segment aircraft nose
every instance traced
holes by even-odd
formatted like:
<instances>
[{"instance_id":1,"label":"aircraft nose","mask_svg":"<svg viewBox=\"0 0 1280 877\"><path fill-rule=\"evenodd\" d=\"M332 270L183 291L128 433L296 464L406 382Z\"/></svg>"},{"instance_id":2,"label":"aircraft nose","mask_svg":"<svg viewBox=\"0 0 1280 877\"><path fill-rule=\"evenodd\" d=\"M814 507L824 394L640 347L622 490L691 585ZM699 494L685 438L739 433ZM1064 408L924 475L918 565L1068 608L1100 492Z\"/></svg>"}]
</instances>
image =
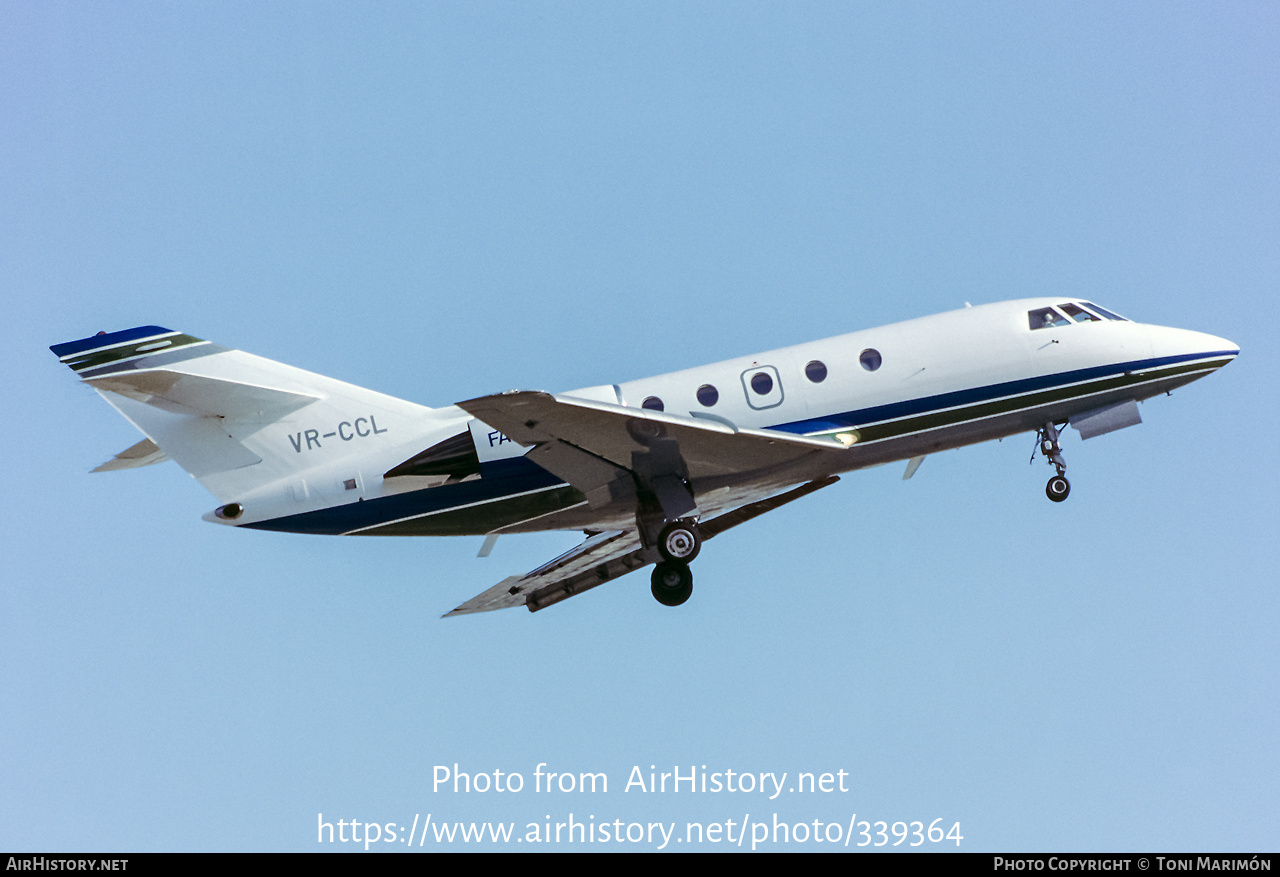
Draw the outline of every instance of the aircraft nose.
<instances>
[{"instance_id":1,"label":"aircraft nose","mask_svg":"<svg viewBox=\"0 0 1280 877\"><path fill-rule=\"evenodd\" d=\"M1226 339L1205 333L1193 332L1196 351L1202 355L1221 359L1220 367L1233 360L1240 352L1238 345Z\"/></svg>"},{"instance_id":2,"label":"aircraft nose","mask_svg":"<svg viewBox=\"0 0 1280 877\"><path fill-rule=\"evenodd\" d=\"M1197 358L1212 359L1219 362L1215 366L1220 367L1235 358L1240 353L1238 345L1226 339L1201 332L1158 326L1150 326L1148 334L1152 345L1152 355L1158 358L1175 357L1184 359Z\"/></svg>"},{"instance_id":3,"label":"aircraft nose","mask_svg":"<svg viewBox=\"0 0 1280 877\"><path fill-rule=\"evenodd\" d=\"M1228 340L1216 336L1208 335L1203 336L1215 345L1215 349L1225 355L1233 359L1240 354L1240 350L1238 345Z\"/></svg>"}]
</instances>

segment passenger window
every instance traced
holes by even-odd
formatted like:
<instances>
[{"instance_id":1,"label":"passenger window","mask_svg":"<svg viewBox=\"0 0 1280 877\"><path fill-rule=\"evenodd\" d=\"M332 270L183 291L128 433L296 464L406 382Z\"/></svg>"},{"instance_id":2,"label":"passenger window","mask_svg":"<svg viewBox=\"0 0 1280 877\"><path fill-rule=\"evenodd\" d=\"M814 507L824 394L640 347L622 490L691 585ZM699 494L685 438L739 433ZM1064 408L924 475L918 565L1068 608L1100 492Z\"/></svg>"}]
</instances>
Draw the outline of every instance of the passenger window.
<instances>
[{"instance_id":1,"label":"passenger window","mask_svg":"<svg viewBox=\"0 0 1280 877\"><path fill-rule=\"evenodd\" d=\"M815 360L808 363L805 368L805 373L809 380L814 383L820 383L824 381L827 376L828 372L827 368L823 362Z\"/></svg>"},{"instance_id":2,"label":"passenger window","mask_svg":"<svg viewBox=\"0 0 1280 877\"><path fill-rule=\"evenodd\" d=\"M783 387L781 377L775 367L766 365L755 365L740 375L745 393L746 402L752 409L759 410L776 407L784 402Z\"/></svg>"},{"instance_id":3,"label":"passenger window","mask_svg":"<svg viewBox=\"0 0 1280 877\"><path fill-rule=\"evenodd\" d=\"M868 348L860 354L860 362L863 368L869 371L875 371L882 365L882 356L877 350Z\"/></svg>"},{"instance_id":4,"label":"passenger window","mask_svg":"<svg viewBox=\"0 0 1280 877\"><path fill-rule=\"evenodd\" d=\"M714 386L707 384L703 384L697 391L696 396L700 404L706 407L712 407L718 402L718 391Z\"/></svg>"},{"instance_id":5,"label":"passenger window","mask_svg":"<svg viewBox=\"0 0 1280 877\"><path fill-rule=\"evenodd\" d=\"M1068 303L1060 306L1062 311L1068 316L1077 322L1102 321L1098 317L1073 304Z\"/></svg>"},{"instance_id":6,"label":"passenger window","mask_svg":"<svg viewBox=\"0 0 1280 877\"><path fill-rule=\"evenodd\" d=\"M1034 330L1045 328L1067 326L1071 325L1070 321L1056 312L1053 308L1044 308L1030 311L1028 315L1030 328Z\"/></svg>"},{"instance_id":7,"label":"passenger window","mask_svg":"<svg viewBox=\"0 0 1280 877\"><path fill-rule=\"evenodd\" d=\"M664 405L661 399L655 396L649 396L642 403L642 408L661 412L665 410Z\"/></svg>"}]
</instances>

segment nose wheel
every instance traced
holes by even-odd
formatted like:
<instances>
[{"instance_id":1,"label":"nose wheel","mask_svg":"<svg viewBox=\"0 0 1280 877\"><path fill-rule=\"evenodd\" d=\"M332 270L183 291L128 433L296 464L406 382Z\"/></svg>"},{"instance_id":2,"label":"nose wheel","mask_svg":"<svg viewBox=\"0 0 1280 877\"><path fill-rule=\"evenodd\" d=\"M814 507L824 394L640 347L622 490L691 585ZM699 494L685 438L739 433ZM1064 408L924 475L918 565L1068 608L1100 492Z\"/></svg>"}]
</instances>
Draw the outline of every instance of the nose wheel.
<instances>
[{"instance_id":1,"label":"nose wheel","mask_svg":"<svg viewBox=\"0 0 1280 877\"><path fill-rule=\"evenodd\" d=\"M1058 431L1054 423L1050 420L1038 432L1038 440L1037 449L1056 470L1057 474L1050 478L1046 486L1046 495L1052 502L1063 502L1070 494L1070 484L1065 476L1066 464L1062 454Z\"/></svg>"},{"instance_id":2,"label":"nose wheel","mask_svg":"<svg viewBox=\"0 0 1280 877\"><path fill-rule=\"evenodd\" d=\"M1070 490L1070 485L1068 480L1062 475L1058 475L1049 479L1046 489L1046 494L1051 501L1058 502L1062 502L1068 497Z\"/></svg>"}]
</instances>

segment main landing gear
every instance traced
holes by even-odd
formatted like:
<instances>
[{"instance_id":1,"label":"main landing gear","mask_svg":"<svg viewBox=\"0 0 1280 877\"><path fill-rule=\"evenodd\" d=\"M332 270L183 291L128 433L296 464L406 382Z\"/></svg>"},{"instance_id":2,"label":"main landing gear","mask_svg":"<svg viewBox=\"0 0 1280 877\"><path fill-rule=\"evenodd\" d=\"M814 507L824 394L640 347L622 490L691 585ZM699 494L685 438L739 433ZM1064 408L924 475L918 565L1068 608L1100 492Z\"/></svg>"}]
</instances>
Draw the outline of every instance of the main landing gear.
<instances>
[{"instance_id":1,"label":"main landing gear","mask_svg":"<svg viewBox=\"0 0 1280 877\"><path fill-rule=\"evenodd\" d=\"M1070 484L1065 476L1066 464L1062 456L1058 430L1051 420L1038 431L1038 443L1037 450L1056 468L1057 474L1050 478L1046 486L1046 494L1051 501L1062 502L1069 496Z\"/></svg>"},{"instance_id":2,"label":"main landing gear","mask_svg":"<svg viewBox=\"0 0 1280 877\"><path fill-rule=\"evenodd\" d=\"M693 583L692 573L686 564L673 561L662 561L656 565L651 577L651 592L657 601L666 606L679 606L688 600L692 593Z\"/></svg>"},{"instance_id":3,"label":"main landing gear","mask_svg":"<svg viewBox=\"0 0 1280 877\"><path fill-rule=\"evenodd\" d=\"M684 564L690 563L699 554L701 541L695 523L685 520L672 522L666 525L660 533L657 546L660 553L666 561Z\"/></svg>"},{"instance_id":4,"label":"main landing gear","mask_svg":"<svg viewBox=\"0 0 1280 877\"><path fill-rule=\"evenodd\" d=\"M693 586L693 577L688 565L699 554L702 539L693 520L679 520L666 523L655 540L657 549L663 560L656 564L651 577L651 591L657 601L666 606L678 606L687 601L691 595Z\"/></svg>"}]
</instances>

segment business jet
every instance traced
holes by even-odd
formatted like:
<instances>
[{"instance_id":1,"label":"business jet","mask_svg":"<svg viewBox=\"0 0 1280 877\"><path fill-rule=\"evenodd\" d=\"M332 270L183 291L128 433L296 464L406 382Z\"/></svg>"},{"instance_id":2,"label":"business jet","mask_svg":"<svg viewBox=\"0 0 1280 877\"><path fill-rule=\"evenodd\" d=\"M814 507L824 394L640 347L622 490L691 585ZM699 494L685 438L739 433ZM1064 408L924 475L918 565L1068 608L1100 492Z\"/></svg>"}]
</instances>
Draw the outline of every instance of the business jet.
<instances>
[{"instance_id":1,"label":"business jet","mask_svg":"<svg viewBox=\"0 0 1280 877\"><path fill-rule=\"evenodd\" d=\"M296 533L379 536L484 535L483 556L499 535L546 530L582 530L586 538L578 547L523 575L509 577L446 614L460 615L522 605L535 612L652 563L652 595L665 606L682 605L692 594L691 564L707 539L839 481L839 474L902 460L909 479L930 453L1034 431L1037 451L1054 470L1045 492L1056 503L1070 494L1061 436L1069 423L1085 440L1142 422L1137 404L1214 372L1239 355L1237 345L1212 335L1134 322L1088 301L1054 297L977 306L639 380L560 393L508 391L432 409L156 326L145 326L54 345L52 351L147 437L92 471L127 469L173 459L211 492L219 504L204 520L235 527Z\"/></svg>"}]
</instances>

